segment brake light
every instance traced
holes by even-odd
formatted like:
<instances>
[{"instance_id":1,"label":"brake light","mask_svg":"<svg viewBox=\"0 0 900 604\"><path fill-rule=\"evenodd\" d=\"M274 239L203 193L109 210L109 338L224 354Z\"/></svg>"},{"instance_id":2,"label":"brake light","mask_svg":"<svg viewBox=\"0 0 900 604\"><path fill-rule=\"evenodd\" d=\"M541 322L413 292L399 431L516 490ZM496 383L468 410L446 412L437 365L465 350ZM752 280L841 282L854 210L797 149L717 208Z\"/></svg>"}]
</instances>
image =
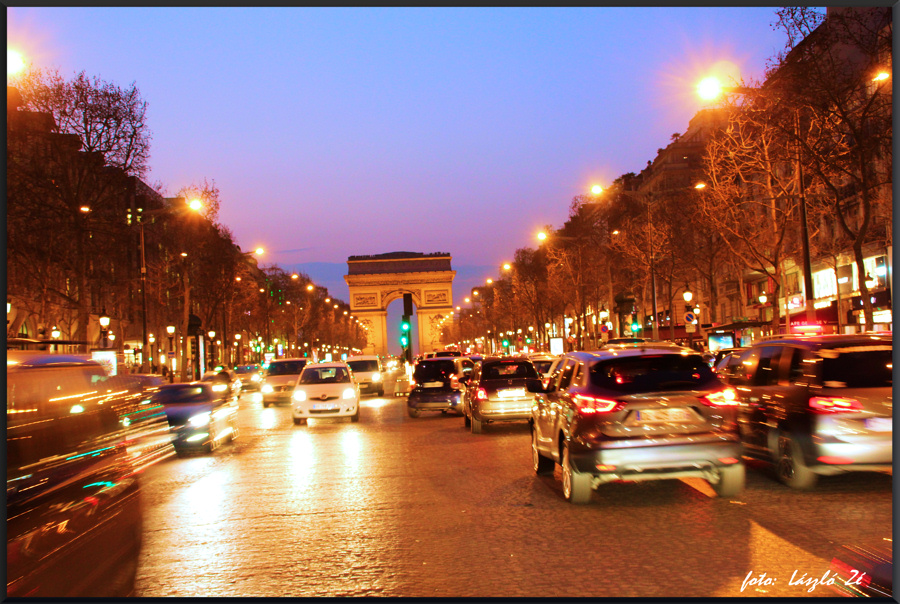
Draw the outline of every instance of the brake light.
<instances>
[{"instance_id":1,"label":"brake light","mask_svg":"<svg viewBox=\"0 0 900 604\"><path fill-rule=\"evenodd\" d=\"M579 412L584 414L607 413L620 410L625 405L620 401L599 398L580 394L574 395L574 401Z\"/></svg>"},{"instance_id":2,"label":"brake light","mask_svg":"<svg viewBox=\"0 0 900 604\"><path fill-rule=\"evenodd\" d=\"M811 397L809 400L809 407L815 413L836 413L857 411L862 410L862 406L859 400L843 397Z\"/></svg>"},{"instance_id":3,"label":"brake light","mask_svg":"<svg viewBox=\"0 0 900 604\"><path fill-rule=\"evenodd\" d=\"M478 388L477 392L476 393L476 398L479 400L487 400L488 396L484 388Z\"/></svg>"},{"instance_id":4,"label":"brake light","mask_svg":"<svg viewBox=\"0 0 900 604\"><path fill-rule=\"evenodd\" d=\"M726 388L726 389L710 393L704 396L700 397L700 401L705 404L712 407L733 406L739 405L739 403L736 399L736 391L731 388Z\"/></svg>"}]
</instances>

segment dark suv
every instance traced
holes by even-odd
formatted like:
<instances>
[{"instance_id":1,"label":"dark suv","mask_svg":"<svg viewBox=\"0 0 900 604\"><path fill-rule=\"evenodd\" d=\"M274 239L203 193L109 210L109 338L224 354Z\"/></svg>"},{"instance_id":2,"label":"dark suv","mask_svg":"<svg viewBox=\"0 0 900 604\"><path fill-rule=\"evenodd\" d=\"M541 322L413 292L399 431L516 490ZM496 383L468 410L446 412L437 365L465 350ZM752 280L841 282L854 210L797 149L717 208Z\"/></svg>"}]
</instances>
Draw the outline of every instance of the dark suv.
<instances>
[{"instance_id":1,"label":"dark suv","mask_svg":"<svg viewBox=\"0 0 900 604\"><path fill-rule=\"evenodd\" d=\"M736 371L726 377L728 383L735 387L740 403L740 427L746 454L773 461L779 480L792 487L804 490L813 487L819 475L830 475L853 471L886 471L892 469L892 337L888 335L849 335L785 336L756 343L741 355Z\"/></svg>"},{"instance_id":2,"label":"dark suv","mask_svg":"<svg viewBox=\"0 0 900 604\"><path fill-rule=\"evenodd\" d=\"M552 474L556 463L562 464L563 494L571 503L587 503L594 488L607 482L619 480L631 481L689 477L706 478L720 496L733 496L743 489L745 481L734 391L720 382L700 354L688 349L648 343L637 348L566 353L545 392L537 396L531 417L533 470L539 474Z\"/></svg>"},{"instance_id":3,"label":"dark suv","mask_svg":"<svg viewBox=\"0 0 900 604\"><path fill-rule=\"evenodd\" d=\"M436 357L420 360L414 365L411 387L407 401L408 415L416 419L422 410L439 410L446 413L449 409L462 414L462 389L476 363L464 357Z\"/></svg>"}]
</instances>

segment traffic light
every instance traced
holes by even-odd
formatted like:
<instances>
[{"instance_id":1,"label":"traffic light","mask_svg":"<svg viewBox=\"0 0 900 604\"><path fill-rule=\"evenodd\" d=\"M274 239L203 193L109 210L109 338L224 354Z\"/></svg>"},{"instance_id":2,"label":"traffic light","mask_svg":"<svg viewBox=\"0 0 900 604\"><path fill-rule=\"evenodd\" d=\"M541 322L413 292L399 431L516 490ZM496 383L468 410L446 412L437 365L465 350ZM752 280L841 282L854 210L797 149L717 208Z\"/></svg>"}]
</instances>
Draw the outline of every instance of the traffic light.
<instances>
[{"instance_id":1,"label":"traffic light","mask_svg":"<svg viewBox=\"0 0 900 604\"><path fill-rule=\"evenodd\" d=\"M509 340L505 338L505 339L502 340L502 344L504 347L508 347L509 345Z\"/></svg>"},{"instance_id":2,"label":"traffic light","mask_svg":"<svg viewBox=\"0 0 900 604\"><path fill-rule=\"evenodd\" d=\"M637 322L636 321L632 323L631 328L632 332L637 332L641 329L641 325Z\"/></svg>"},{"instance_id":3,"label":"traffic light","mask_svg":"<svg viewBox=\"0 0 900 604\"><path fill-rule=\"evenodd\" d=\"M409 314L404 314L401 320L400 327L401 333L400 338L400 342L403 348L401 356L407 361L411 361L410 332L411 326Z\"/></svg>"}]
</instances>

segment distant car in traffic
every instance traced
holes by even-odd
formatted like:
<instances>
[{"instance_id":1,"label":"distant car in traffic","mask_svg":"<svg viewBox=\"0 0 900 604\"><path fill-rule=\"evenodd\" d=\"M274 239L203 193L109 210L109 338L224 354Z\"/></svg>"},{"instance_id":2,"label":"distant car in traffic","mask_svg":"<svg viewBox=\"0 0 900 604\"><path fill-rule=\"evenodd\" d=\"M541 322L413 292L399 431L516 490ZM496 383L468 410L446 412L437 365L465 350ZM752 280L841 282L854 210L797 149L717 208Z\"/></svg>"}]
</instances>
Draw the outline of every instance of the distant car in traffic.
<instances>
[{"instance_id":1,"label":"distant car in traffic","mask_svg":"<svg viewBox=\"0 0 900 604\"><path fill-rule=\"evenodd\" d=\"M533 470L539 474L551 474L557 462L562 466L563 494L571 503L588 503L593 489L607 482L663 479L693 476L707 479L719 496L733 496L744 488L745 472L737 423L737 404L734 391L718 380L699 354L686 348L647 345L628 349L569 353L563 356L563 363L544 393L539 394L531 414Z\"/></svg>"},{"instance_id":2,"label":"distant car in traffic","mask_svg":"<svg viewBox=\"0 0 900 604\"><path fill-rule=\"evenodd\" d=\"M242 387L242 383L240 379L234 371L226 368L220 368L217 370L208 372L202 377L201 381L210 383L214 392L218 393L220 397L233 399L236 403L238 401Z\"/></svg>"},{"instance_id":3,"label":"distant car in traffic","mask_svg":"<svg viewBox=\"0 0 900 604\"><path fill-rule=\"evenodd\" d=\"M476 367L466 385L463 410L464 414L464 424L475 434L481 433L485 424L501 421L515 421L528 420L531 416L531 408L534 401L534 393L541 388L541 377L530 360L524 356L486 357Z\"/></svg>"},{"instance_id":4,"label":"distant car in traffic","mask_svg":"<svg viewBox=\"0 0 900 604\"><path fill-rule=\"evenodd\" d=\"M444 413L451 410L462 415L463 395L465 384L475 365L472 360L464 357L435 357L418 361L413 368L412 380L407 400L408 415L413 418L419 417L421 411L440 411Z\"/></svg>"},{"instance_id":5,"label":"distant car in traffic","mask_svg":"<svg viewBox=\"0 0 900 604\"><path fill-rule=\"evenodd\" d=\"M359 355L347 358L347 364L353 372L353 376L360 389L360 393L373 393L380 397L384 395L384 374L385 372L380 359L377 355Z\"/></svg>"},{"instance_id":6,"label":"distant car in traffic","mask_svg":"<svg viewBox=\"0 0 900 604\"><path fill-rule=\"evenodd\" d=\"M234 370L240 379L242 387L242 391L247 392L251 390L259 391L262 378L262 367L258 364L252 364L248 365L237 365Z\"/></svg>"},{"instance_id":7,"label":"distant car in traffic","mask_svg":"<svg viewBox=\"0 0 900 604\"><path fill-rule=\"evenodd\" d=\"M309 418L318 418L349 417L352 422L358 422L360 417L360 389L348 364L341 362L306 364L293 391L291 403L293 421L297 425L306 424Z\"/></svg>"},{"instance_id":8,"label":"distant car in traffic","mask_svg":"<svg viewBox=\"0 0 900 604\"><path fill-rule=\"evenodd\" d=\"M552 373L552 369L557 356L546 353L531 353L526 356L534 363L535 368L542 378L542 383L546 386Z\"/></svg>"},{"instance_id":9,"label":"distant car in traffic","mask_svg":"<svg viewBox=\"0 0 900 604\"><path fill-rule=\"evenodd\" d=\"M740 428L746 454L774 463L778 479L793 488L812 489L820 475L832 475L857 471L892 471L892 335L859 334L854 335L786 335L757 342L740 355L737 371L727 376L727 382L735 388L740 402Z\"/></svg>"},{"instance_id":10,"label":"distant car in traffic","mask_svg":"<svg viewBox=\"0 0 900 604\"><path fill-rule=\"evenodd\" d=\"M458 357L462 356L462 352L455 350L444 350L442 351L437 351L433 353L433 358L446 357Z\"/></svg>"},{"instance_id":11,"label":"distant car in traffic","mask_svg":"<svg viewBox=\"0 0 900 604\"><path fill-rule=\"evenodd\" d=\"M169 384L163 385L150 399L151 404L162 405L169 424L173 444L179 455L197 451L210 453L225 441L233 441L238 435L236 417L238 406L234 398L214 389L214 382L196 382Z\"/></svg>"},{"instance_id":12,"label":"distant car in traffic","mask_svg":"<svg viewBox=\"0 0 900 604\"><path fill-rule=\"evenodd\" d=\"M263 407L276 404L290 404L295 385L308 361L306 358L273 359L263 371L263 378L260 384Z\"/></svg>"}]
</instances>

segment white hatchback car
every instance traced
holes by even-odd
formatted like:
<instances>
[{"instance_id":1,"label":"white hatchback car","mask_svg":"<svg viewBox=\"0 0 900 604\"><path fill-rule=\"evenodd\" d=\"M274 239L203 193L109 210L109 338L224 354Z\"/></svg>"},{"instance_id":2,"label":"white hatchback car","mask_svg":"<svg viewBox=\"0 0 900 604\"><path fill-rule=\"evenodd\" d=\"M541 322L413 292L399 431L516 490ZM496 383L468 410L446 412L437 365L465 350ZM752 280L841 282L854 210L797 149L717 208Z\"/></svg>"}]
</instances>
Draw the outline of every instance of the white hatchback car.
<instances>
[{"instance_id":1,"label":"white hatchback car","mask_svg":"<svg viewBox=\"0 0 900 604\"><path fill-rule=\"evenodd\" d=\"M309 364L305 366L294 389L291 401L292 416L295 424L305 424L308 418L350 417L351 421L358 422L359 416L360 390L348 365L342 361L323 363Z\"/></svg>"}]
</instances>

